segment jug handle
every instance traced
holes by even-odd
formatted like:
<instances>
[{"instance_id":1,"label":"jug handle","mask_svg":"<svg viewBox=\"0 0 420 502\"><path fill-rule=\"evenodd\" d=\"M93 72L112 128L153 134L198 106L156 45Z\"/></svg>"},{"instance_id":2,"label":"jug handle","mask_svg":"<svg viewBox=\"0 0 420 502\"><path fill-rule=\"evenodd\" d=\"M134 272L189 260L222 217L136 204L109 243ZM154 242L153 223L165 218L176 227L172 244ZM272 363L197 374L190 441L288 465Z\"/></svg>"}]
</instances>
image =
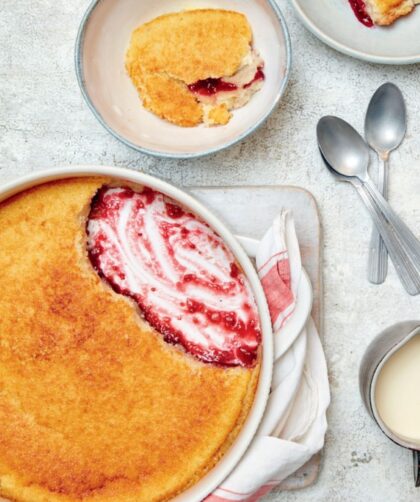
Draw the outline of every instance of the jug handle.
<instances>
[{"instance_id":1,"label":"jug handle","mask_svg":"<svg viewBox=\"0 0 420 502\"><path fill-rule=\"evenodd\" d=\"M415 486L420 488L420 451L414 450L413 451L413 456L414 476Z\"/></svg>"}]
</instances>

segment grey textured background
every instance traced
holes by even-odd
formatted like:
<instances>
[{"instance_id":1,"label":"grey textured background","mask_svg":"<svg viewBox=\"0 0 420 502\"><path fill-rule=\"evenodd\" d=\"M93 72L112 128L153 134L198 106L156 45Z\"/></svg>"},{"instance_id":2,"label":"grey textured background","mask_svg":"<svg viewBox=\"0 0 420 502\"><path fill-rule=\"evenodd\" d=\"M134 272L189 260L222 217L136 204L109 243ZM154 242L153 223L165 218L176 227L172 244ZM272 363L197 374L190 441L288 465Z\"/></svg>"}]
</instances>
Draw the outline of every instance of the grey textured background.
<instances>
[{"instance_id":1,"label":"grey textured background","mask_svg":"<svg viewBox=\"0 0 420 502\"><path fill-rule=\"evenodd\" d=\"M322 114L337 113L360 129L371 93L387 79L400 85L408 102L409 116L409 132L403 146L391 158L391 202L416 232L420 235L420 89L419 66L403 67L376 66L360 62L337 53L320 43L299 24L287 0L278 0L291 30L293 49L293 67L290 84L282 103L271 118L253 137L221 154L195 161L171 161L148 158L125 147L103 130L83 102L76 83L73 66L73 45L79 21L88 4L88 0L55 1L51 0L2 0L0 13L0 183L31 171L58 165L86 163L122 166L149 172L183 186L208 184L212 185L293 184L312 190L319 203L324 227L325 251L325 344L329 367L333 400L329 413L330 426L320 478L314 486L296 493L271 494L266 500L301 501L414 501L420 499L420 491L413 489L410 454L386 440L373 425L362 407L358 391L357 373L359 361L367 344L378 331L396 321L420 317L420 299L407 297L392 269L386 284L380 287L369 285L366 279L366 254L371 226L362 207L350 186L336 183L322 165L315 144L315 124Z\"/></svg>"}]
</instances>

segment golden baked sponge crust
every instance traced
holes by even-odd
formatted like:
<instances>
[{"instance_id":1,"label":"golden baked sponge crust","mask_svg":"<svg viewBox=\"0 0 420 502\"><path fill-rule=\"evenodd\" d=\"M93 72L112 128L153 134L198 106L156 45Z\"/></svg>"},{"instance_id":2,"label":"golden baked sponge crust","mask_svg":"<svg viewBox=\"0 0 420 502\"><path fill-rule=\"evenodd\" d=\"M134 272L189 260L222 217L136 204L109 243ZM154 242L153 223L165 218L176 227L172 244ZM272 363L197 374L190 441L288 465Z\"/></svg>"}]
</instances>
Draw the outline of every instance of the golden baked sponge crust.
<instances>
[{"instance_id":1,"label":"golden baked sponge crust","mask_svg":"<svg viewBox=\"0 0 420 502\"><path fill-rule=\"evenodd\" d=\"M0 204L0 352L0 495L17 501L34 502L106 501L147 502L167 500L196 482L214 465L236 437L253 401L259 368L222 368L199 362L175 347L167 344L141 318L132 301L114 292L99 277L90 265L86 250L85 220L92 196L106 180L97 178L75 179L41 185L24 192Z\"/></svg>"},{"instance_id":2,"label":"golden baked sponge crust","mask_svg":"<svg viewBox=\"0 0 420 502\"><path fill-rule=\"evenodd\" d=\"M244 57L249 53L252 40L251 28L245 16L237 12L214 9L201 9L163 15L139 27L133 32L129 48L126 55L126 68L141 97L146 108L162 118L181 126L192 126L200 124L203 118L202 108L186 85L210 78L230 77L237 72ZM226 123L225 115L220 123Z\"/></svg>"},{"instance_id":3,"label":"golden baked sponge crust","mask_svg":"<svg viewBox=\"0 0 420 502\"><path fill-rule=\"evenodd\" d=\"M366 0L367 11L375 24L384 26L392 24L395 20L412 12L417 2L413 0Z\"/></svg>"},{"instance_id":4,"label":"golden baked sponge crust","mask_svg":"<svg viewBox=\"0 0 420 502\"><path fill-rule=\"evenodd\" d=\"M164 74L144 74L143 78L138 79L138 87L143 97L143 103L145 107L160 117L164 119L170 118L170 121L182 126L187 127L194 126L202 122L203 116L203 112L202 108L193 95L182 82L173 79Z\"/></svg>"},{"instance_id":5,"label":"golden baked sponge crust","mask_svg":"<svg viewBox=\"0 0 420 502\"><path fill-rule=\"evenodd\" d=\"M231 11L214 9L201 9L163 15L141 26L134 31L126 59L128 70L140 66L143 72L164 73L187 84L191 84L199 80L209 78L216 78L233 75L238 69L244 56L249 52L249 46L252 40L252 32L246 17L240 13Z\"/></svg>"}]
</instances>

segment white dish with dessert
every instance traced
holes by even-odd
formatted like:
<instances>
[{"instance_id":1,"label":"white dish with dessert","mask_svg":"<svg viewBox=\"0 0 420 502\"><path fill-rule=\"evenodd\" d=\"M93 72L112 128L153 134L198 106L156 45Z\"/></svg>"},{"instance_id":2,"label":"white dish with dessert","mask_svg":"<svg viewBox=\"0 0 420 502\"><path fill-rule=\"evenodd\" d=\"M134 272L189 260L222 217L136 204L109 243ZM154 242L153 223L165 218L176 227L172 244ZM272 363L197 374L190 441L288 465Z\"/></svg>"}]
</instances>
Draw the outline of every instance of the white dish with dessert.
<instances>
[{"instance_id":1,"label":"white dish with dessert","mask_svg":"<svg viewBox=\"0 0 420 502\"><path fill-rule=\"evenodd\" d=\"M420 62L420 7L416 6L419 0L322 0L315 2L311 0L292 0L292 4L298 16L307 29L329 46L347 55L370 62L385 64L411 64Z\"/></svg>"},{"instance_id":2,"label":"white dish with dessert","mask_svg":"<svg viewBox=\"0 0 420 502\"><path fill-rule=\"evenodd\" d=\"M243 426L235 440L221 460L199 481L180 495L176 500L189 501L201 500L219 485L232 470L245 452L255 434L264 412L271 385L273 361L273 346L271 322L263 290L255 270L245 251L225 225L200 203L183 191L157 178L141 173L120 168L95 166L77 167L72 166L38 172L8 183L0 188L0 202L12 196L51 181L97 176L115 179L119 186L133 186L146 187L159 194L156 200L157 207L162 197L167 197L180 204L174 210L181 207L192 212L182 213L191 220L186 223L193 227L201 222L193 219L195 214L203 223L204 232L214 230L226 247L233 255L242 272L247 279L256 304L261 334L261 355L260 372L252 406ZM121 219L126 217L126 209L134 203L146 203L139 198L147 198L149 194L140 192L126 193L120 188L110 188L104 189L111 205L105 209L110 212L111 220L107 221L103 219L102 209L95 208L93 201L89 223L88 233L90 245L98 242L101 253L96 257L103 276L108 279L107 274L115 272L115 268L107 269L108 264L116 257L112 248L101 233L115 216ZM110 284L116 285L119 290L130 289L131 272L137 273L137 269L130 269L122 276L118 274L119 278L124 277L123 282L117 283L111 278ZM207 353L197 354L202 361L206 361ZM117 215L112 213L117 206L123 210ZM123 204L117 205L115 198L120 198ZM142 291L135 291L138 296L142 298ZM188 324L188 320L185 316L181 321ZM175 221L179 217L184 215L174 214ZM149 297L146 301L151 299L152 305L156 299ZM214 347L211 347L211 354L215 353ZM155 215L161 218L158 210ZM174 247L178 246L175 238ZM143 244L142 249L148 247ZM158 302L166 300L161 298ZM184 253L183 259L187 259Z\"/></svg>"},{"instance_id":3,"label":"white dish with dessert","mask_svg":"<svg viewBox=\"0 0 420 502\"><path fill-rule=\"evenodd\" d=\"M83 18L77 39L75 52L77 77L83 96L95 116L108 131L124 143L144 153L160 157L191 158L214 153L237 143L256 130L273 111L283 95L288 80L291 63L291 46L288 32L283 16L274 0L220 0L187 2L183 0L148 0L141 2L130 0L94 0ZM184 32L194 38L194 43L189 45ZM220 41L219 32L225 33L225 41ZM207 24L209 32L208 41L204 35Z\"/></svg>"}]
</instances>

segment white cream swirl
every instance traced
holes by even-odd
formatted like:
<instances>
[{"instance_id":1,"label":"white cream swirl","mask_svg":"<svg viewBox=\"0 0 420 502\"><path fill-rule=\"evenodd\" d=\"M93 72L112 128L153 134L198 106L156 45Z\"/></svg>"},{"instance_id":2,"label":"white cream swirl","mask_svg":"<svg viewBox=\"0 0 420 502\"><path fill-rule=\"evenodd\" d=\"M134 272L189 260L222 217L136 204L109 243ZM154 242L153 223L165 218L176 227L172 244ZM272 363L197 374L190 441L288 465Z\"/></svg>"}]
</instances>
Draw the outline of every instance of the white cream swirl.
<instances>
[{"instance_id":1,"label":"white cream swirl","mask_svg":"<svg viewBox=\"0 0 420 502\"><path fill-rule=\"evenodd\" d=\"M162 194L146 188L140 193L126 187L116 188L103 187L93 201L87 225L89 255L94 267L112 286L117 292L132 297L138 304L148 322L162 334L167 342L182 345L186 351L203 361L229 366L252 366L255 361L260 341L260 332L256 305L247 279L238 266L232 253L217 234L206 224Z\"/></svg>"}]
</instances>

